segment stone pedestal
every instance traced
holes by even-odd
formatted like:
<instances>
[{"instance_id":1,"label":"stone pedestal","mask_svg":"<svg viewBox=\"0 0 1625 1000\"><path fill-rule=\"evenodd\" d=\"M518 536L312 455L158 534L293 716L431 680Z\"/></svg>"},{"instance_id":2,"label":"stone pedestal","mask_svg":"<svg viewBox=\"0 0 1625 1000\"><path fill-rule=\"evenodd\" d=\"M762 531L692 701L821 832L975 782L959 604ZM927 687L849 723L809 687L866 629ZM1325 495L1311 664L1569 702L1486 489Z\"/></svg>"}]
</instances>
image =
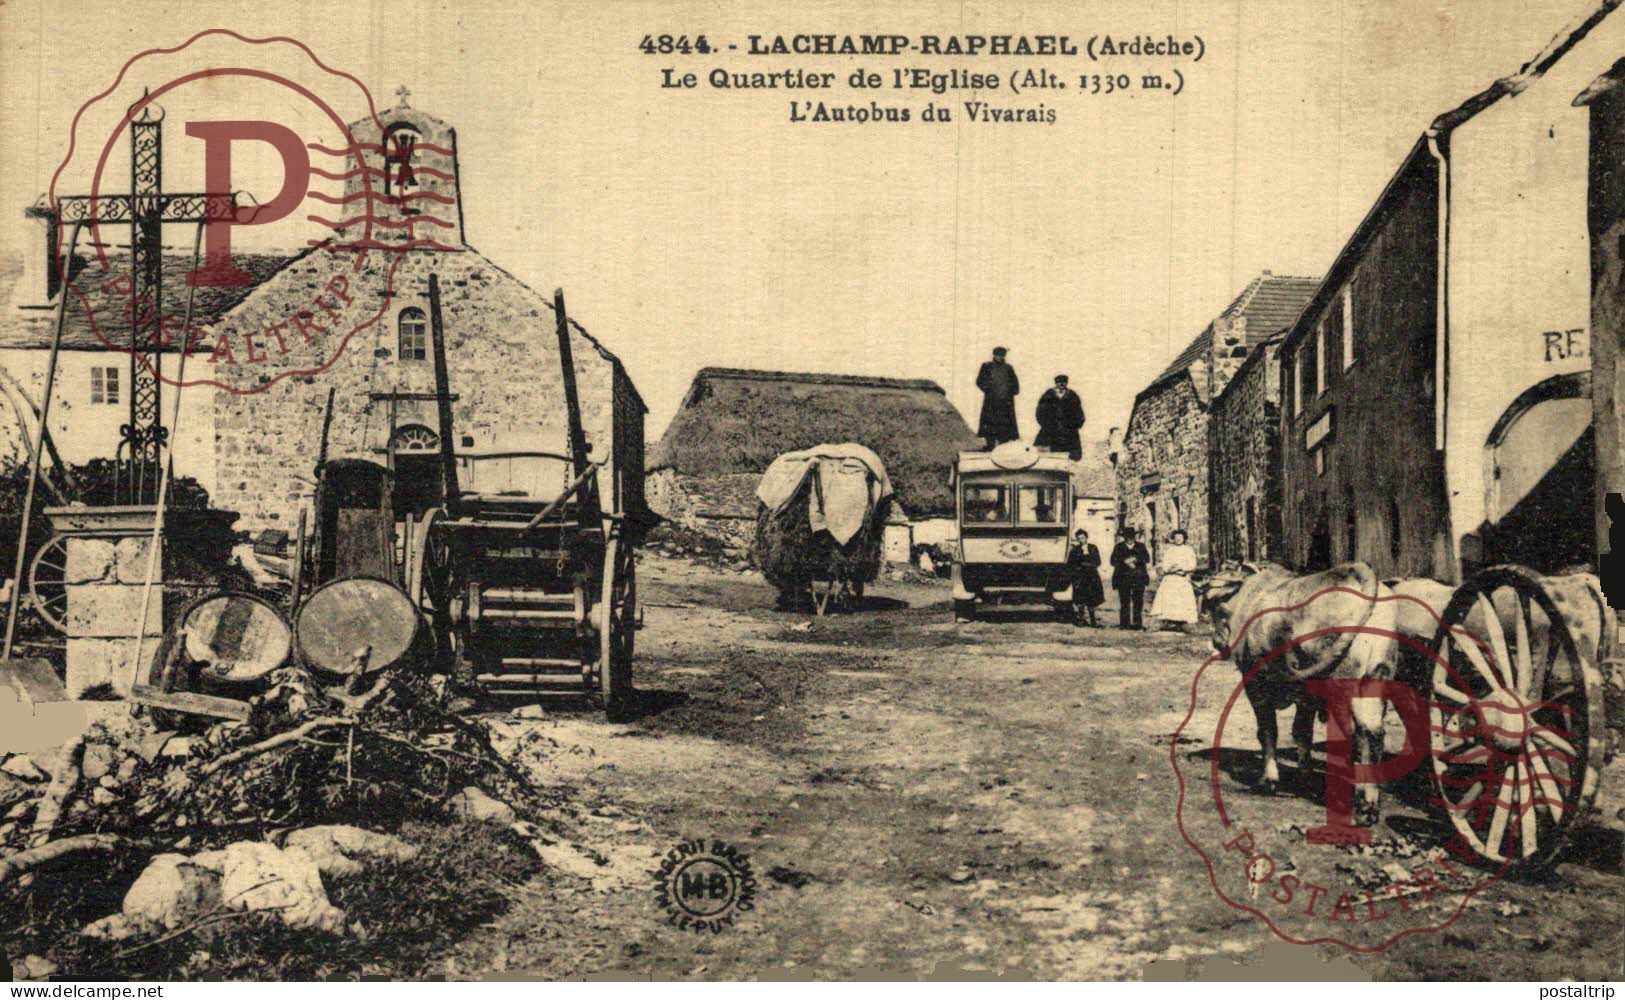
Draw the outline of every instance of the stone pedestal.
<instances>
[{"instance_id":1,"label":"stone pedestal","mask_svg":"<svg viewBox=\"0 0 1625 1000\"><path fill-rule=\"evenodd\" d=\"M108 683L121 695L128 694L148 563L148 554L156 508L151 505L107 508L73 507L45 509L54 531L66 537L66 686L70 697L77 698L94 685ZM164 562L160 551L144 625L141 660L148 660L162 635L164 619Z\"/></svg>"}]
</instances>

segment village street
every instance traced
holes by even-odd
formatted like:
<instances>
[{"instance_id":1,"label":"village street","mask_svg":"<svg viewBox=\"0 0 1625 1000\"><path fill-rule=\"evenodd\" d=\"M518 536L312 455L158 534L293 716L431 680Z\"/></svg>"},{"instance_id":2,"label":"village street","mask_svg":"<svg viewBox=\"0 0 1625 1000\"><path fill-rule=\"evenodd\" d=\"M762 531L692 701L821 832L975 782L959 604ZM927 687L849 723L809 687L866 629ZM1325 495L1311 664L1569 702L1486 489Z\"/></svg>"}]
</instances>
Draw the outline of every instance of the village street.
<instances>
[{"instance_id":1,"label":"village street","mask_svg":"<svg viewBox=\"0 0 1625 1000\"><path fill-rule=\"evenodd\" d=\"M639 636L637 679L647 701L637 721L611 726L594 713L557 710L541 721L499 724L532 729L554 745L546 752L551 779L573 789L578 841L609 864L542 873L492 922L469 932L437 971L452 977L811 978L997 976L1056 978L1332 978L1606 978L1621 894L1619 765L1605 774L1597 811L1575 836L1580 847L1545 880L1494 883L1446 930L1409 937L1376 954L1283 943L1255 918L1221 902L1175 825L1170 743L1187 707L1192 675L1208 653L1205 636L1081 629L1015 610L964 627L952 624L942 583L880 581L863 612L818 620L772 611L771 592L756 575L651 556L639 571L647 624ZM754 908L718 934L695 935L664 924L652 872L660 855L689 837L724 840L748 857L758 883ZM1240 706L1235 753L1222 756L1224 792L1255 829L1296 829L1323 821L1319 784L1265 800L1246 787L1257 761L1250 711ZM1379 871L1383 860L1325 847L1297 850L1302 874ZM1429 836L1414 799L1390 801L1379 846L1403 831ZM1207 768L1212 718L1200 718L1178 747L1192 768Z\"/></svg>"}]
</instances>

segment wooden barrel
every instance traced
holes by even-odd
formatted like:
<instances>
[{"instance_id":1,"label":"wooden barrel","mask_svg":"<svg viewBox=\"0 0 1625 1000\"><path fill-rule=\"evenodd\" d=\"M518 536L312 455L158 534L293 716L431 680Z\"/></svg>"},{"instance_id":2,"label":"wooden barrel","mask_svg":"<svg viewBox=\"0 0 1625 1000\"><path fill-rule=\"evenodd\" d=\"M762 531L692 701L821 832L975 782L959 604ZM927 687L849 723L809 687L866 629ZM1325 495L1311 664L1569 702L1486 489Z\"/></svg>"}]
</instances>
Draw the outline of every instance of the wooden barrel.
<instances>
[{"instance_id":1,"label":"wooden barrel","mask_svg":"<svg viewBox=\"0 0 1625 1000\"><path fill-rule=\"evenodd\" d=\"M201 677L207 684L233 687L258 684L267 674L286 663L293 643L290 628L272 604L255 596L238 593L219 593L199 598L189 606L178 625L185 633L185 656L193 663L202 664Z\"/></svg>"},{"instance_id":2,"label":"wooden barrel","mask_svg":"<svg viewBox=\"0 0 1625 1000\"><path fill-rule=\"evenodd\" d=\"M401 588L379 579L360 577L332 581L315 590L299 608L295 623L295 645L301 659L312 668L332 675L353 674L359 653L366 652L365 669L368 673L397 665L412 652L420 625L419 612Z\"/></svg>"}]
</instances>

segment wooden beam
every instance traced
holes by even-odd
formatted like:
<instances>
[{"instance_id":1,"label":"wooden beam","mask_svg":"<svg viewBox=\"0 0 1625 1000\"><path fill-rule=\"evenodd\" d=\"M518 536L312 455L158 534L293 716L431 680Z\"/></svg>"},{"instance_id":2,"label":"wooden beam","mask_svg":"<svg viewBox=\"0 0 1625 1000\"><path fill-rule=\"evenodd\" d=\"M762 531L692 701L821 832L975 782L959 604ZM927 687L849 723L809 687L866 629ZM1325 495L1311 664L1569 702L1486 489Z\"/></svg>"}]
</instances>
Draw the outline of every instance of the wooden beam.
<instances>
[{"instance_id":1,"label":"wooden beam","mask_svg":"<svg viewBox=\"0 0 1625 1000\"><path fill-rule=\"evenodd\" d=\"M186 713L247 722L251 714L251 707L247 702L189 692L166 692L148 685L134 685L130 693L130 700L143 705Z\"/></svg>"}]
</instances>

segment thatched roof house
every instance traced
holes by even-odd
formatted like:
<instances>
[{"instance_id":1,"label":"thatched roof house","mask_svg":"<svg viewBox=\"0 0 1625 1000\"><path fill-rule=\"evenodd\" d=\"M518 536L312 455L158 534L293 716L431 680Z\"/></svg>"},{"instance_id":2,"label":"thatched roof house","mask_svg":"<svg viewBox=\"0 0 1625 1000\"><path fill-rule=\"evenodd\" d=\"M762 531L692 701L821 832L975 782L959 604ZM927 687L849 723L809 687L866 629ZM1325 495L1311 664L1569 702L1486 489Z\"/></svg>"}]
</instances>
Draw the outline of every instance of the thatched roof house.
<instances>
[{"instance_id":1,"label":"thatched roof house","mask_svg":"<svg viewBox=\"0 0 1625 1000\"><path fill-rule=\"evenodd\" d=\"M746 476L759 476L779 454L824 443L855 442L874 450L884 462L902 508L912 517L952 514L954 503L948 480L958 451L980 447L980 441L937 383L927 380L718 368L699 370L676 415L650 456L650 477L667 481L665 490L651 482L651 504L664 515L654 497L680 482L688 485L680 491L691 497L710 496L712 519L755 515L753 496L747 512L737 489L708 490L701 481L732 486Z\"/></svg>"}]
</instances>

